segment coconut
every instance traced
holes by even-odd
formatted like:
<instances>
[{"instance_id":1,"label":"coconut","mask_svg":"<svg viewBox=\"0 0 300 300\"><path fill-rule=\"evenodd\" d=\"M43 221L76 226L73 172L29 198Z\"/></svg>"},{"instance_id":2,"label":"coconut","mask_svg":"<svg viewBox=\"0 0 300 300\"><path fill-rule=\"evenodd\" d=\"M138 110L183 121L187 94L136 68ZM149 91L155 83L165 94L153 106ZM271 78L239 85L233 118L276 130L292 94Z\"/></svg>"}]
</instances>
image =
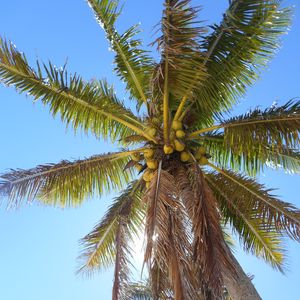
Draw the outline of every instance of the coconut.
<instances>
[{"instance_id":1,"label":"coconut","mask_svg":"<svg viewBox=\"0 0 300 300\"><path fill-rule=\"evenodd\" d=\"M198 161L200 165L204 165L208 164L208 159L204 156L202 156Z\"/></svg>"},{"instance_id":2,"label":"coconut","mask_svg":"<svg viewBox=\"0 0 300 300\"><path fill-rule=\"evenodd\" d=\"M172 154L174 152L174 148L170 145L164 145L164 153L167 154Z\"/></svg>"},{"instance_id":3,"label":"coconut","mask_svg":"<svg viewBox=\"0 0 300 300\"><path fill-rule=\"evenodd\" d=\"M154 137L155 136L157 132L156 128L152 127L148 127L150 128L147 128L145 132L151 136L152 137Z\"/></svg>"},{"instance_id":4,"label":"coconut","mask_svg":"<svg viewBox=\"0 0 300 300\"><path fill-rule=\"evenodd\" d=\"M132 160L137 162L140 161L141 158L139 153L133 153L131 156L131 158Z\"/></svg>"},{"instance_id":5,"label":"coconut","mask_svg":"<svg viewBox=\"0 0 300 300\"><path fill-rule=\"evenodd\" d=\"M154 172L150 172L149 175L149 180L150 178L149 182L150 181L152 180L154 176Z\"/></svg>"},{"instance_id":6,"label":"coconut","mask_svg":"<svg viewBox=\"0 0 300 300\"><path fill-rule=\"evenodd\" d=\"M150 148L145 150L144 151L144 156L147 160L148 159L152 158L154 154L154 150Z\"/></svg>"},{"instance_id":7,"label":"coconut","mask_svg":"<svg viewBox=\"0 0 300 300\"><path fill-rule=\"evenodd\" d=\"M172 129L177 130L175 131L180 130L182 129L182 122L175 120L172 122Z\"/></svg>"},{"instance_id":8,"label":"coconut","mask_svg":"<svg viewBox=\"0 0 300 300\"><path fill-rule=\"evenodd\" d=\"M178 140L174 140L174 142L175 150L180 152L184 150L185 148L185 144Z\"/></svg>"},{"instance_id":9,"label":"coconut","mask_svg":"<svg viewBox=\"0 0 300 300\"><path fill-rule=\"evenodd\" d=\"M149 189L150 185L150 182L146 182L146 189Z\"/></svg>"},{"instance_id":10,"label":"coconut","mask_svg":"<svg viewBox=\"0 0 300 300\"><path fill-rule=\"evenodd\" d=\"M150 170L147 170L143 175L143 180L147 182L151 181L150 180L150 174L151 174Z\"/></svg>"},{"instance_id":11,"label":"coconut","mask_svg":"<svg viewBox=\"0 0 300 300\"><path fill-rule=\"evenodd\" d=\"M138 169L136 170L140 172L143 168L143 165L141 164L135 164L135 168Z\"/></svg>"},{"instance_id":12,"label":"coconut","mask_svg":"<svg viewBox=\"0 0 300 300\"><path fill-rule=\"evenodd\" d=\"M186 134L185 133L183 130L177 130L176 133L176 137L179 138L184 138Z\"/></svg>"},{"instance_id":13,"label":"coconut","mask_svg":"<svg viewBox=\"0 0 300 300\"><path fill-rule=\"evenodd\" d=\"M190 158L190 154L188 152L184 151L182 153L181 151L180 158L182 162L187 162Z\"/></svg>"},{"instance_id":14,"label":"coconut","mask_svg":"<svg viewBox=\"0 0 300 300\"><path fill-rule=\"evenodd\" d=\"M157 169L158 165L158 161L156 160L148 160L147 163L147 165L149 169L154 169L152 170Z\"/></svg>"}]
</instances>

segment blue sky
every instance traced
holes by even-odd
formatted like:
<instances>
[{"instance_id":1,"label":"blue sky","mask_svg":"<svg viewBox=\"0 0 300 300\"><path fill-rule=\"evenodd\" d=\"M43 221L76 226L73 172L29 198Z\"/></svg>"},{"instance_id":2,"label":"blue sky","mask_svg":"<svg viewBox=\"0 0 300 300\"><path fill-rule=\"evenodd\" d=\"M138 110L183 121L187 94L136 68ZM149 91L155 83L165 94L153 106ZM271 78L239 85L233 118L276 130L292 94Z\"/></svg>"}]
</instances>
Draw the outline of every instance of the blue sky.
<instances>
[{"instance_id":1,"label":"blue sky","mask_svg":"<svg viewBox=\"0 0 300 300\"><path fill-rule=\"evenodd\" d=\"M4 202L0 210L0 299L53 300L111 299L112 270L97 274L92 278L82 278L75 275L77 265L76 258L79 253L78 240L91 230L94 224L101 218L113 195L98 199L89 200L80 208L63 210L34 204L23 207L16 211L6 211ZM89 8L83 0L21 1L20 0L0 1L0 34L12 40L20 50L26 53L31 63L38 57L45 61L49 59L58 66L62 65L68 57L68 69L72 72L76 71L88 79L105 77L115 85L120 98L126 98L123 92L123 87L111 71L112 56L100 27L96 23ZM75 136L71 129L66 130L59 118L53 119L46 109L37 102L33 105L30 97L16 93L12 88L0 87L0 124L1 148L0 172L13 168L30 168L43 163L58 162L62 159L77 159L114 149L111 145L80 133ZM237 111L241 112L258 105L265 107L269 106L275 101L283 103L294 97L300 97L299 78L300 58L299 54L300 18L299 4L296 8L293 25L288 35L284 36L282 49L266 70L262 72L261 79L251 88L246 96L237 107ZM237 249L238 258L247 272L255 275L254 282L264 300L289 299L299 299L298 286L300 273L299 244L287 241L289 271L284 276L273 270L262 262L248 255L244 255ZM162 0L143 1L139 0L127 0L119 25L120 31L137 22L141 22L143 30L142 37L147 45L153 40L152 28L159 20L161 14ZM298 189L299 175L291 176L282 172L268 171L259 178L268 186L279 188L276 192L284 200L300 205ZM218 20L227 4L226 0L194 0L194 3L203 5L201 16L206 25ZM297 0L283 1L287 5L296 4Z\"/></svg>"}]
</instances>

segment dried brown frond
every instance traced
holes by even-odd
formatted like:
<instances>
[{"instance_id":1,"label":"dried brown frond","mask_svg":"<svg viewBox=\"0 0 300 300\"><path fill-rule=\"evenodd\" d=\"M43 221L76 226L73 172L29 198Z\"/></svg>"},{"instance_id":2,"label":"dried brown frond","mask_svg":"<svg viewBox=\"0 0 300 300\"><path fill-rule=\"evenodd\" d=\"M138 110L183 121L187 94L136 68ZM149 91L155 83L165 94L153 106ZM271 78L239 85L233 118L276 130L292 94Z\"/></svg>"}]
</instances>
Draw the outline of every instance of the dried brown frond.
<instances>
[{"instance_id":1,"label":"dried brown frond","mask_svg":"<svg viewBox=\"0 0 300 300\"><path fill-rule=\"evenodd\" d=\"M150 276L157 275L158 270L152 268L160 267L160 273L167 275L173 292L175 300L184 299L195 299L195 293L193 276L190 265L191 249L189 239L185 225L185 216L178 197L178 192L175 183L174 177L168 172L159 168L155 175L147 192L144 198L148 205L146 220L146 229L147 243L145 256L145 260L150 270ZM158 294L165 292L162 290L158 290L159 286L155 284L153 293ZM151 282L155 282L155 278L151 278Z\"/></svg>"},{"instance_id":2,"label":"dried brown frond","mask_svg":"<svg viewBox=\"0 0 300 300\"><path fill-rule=\"evenodd\" d=\"M186 208L189 217L192 223L192 231L194 236L193 243L193 261L196 267L195 271L201 283L203 293L210 294L217 299L222 295L223 287L222 270L226 269L230 273L234 276L235 270L228 254L220 224L219 210L215 199L204 179L202 172L197 164L194 164L187 168L179 168L176 175L176 179L181 198Z\"/></svg>"}]
</instances>

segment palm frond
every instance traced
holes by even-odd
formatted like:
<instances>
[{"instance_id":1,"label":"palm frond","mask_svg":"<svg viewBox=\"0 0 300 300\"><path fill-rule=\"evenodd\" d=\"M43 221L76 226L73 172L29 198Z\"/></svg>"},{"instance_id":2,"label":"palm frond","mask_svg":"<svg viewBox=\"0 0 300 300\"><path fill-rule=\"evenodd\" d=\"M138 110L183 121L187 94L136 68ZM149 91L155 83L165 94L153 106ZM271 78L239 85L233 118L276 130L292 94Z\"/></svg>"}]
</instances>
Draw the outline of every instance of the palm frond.
<instances>
[{"instance_id":1,"label":"palm frond","mask_svg":"<svg viewBox=\"0 0 300 300\"><path fill-rule=\"evenodd\" d=\"M147 52L141 48L141 41L134 37L139 33L138 26L131 26L126 32L121 35L118 34L115 28L115 23L121 11L118 7L119 1L117 0L87 0L90 6L94 12L97 20L106 33L106 36L116 54L115 59L115 71L126 83L128 92L130 92L131 96L139 101L139 105L146 103L149 97L150 89L150 80L153 67L153 63Z\"/></svg>"},{"instance_id":2,"label":"palm frond","mask_svg":"<svg viewBox=\"0 0 300 300\"><path fill-rule=\"evenodd\" d=\"M288 235L289 237L298 241L300 240L300 211L293 205L289 203L281 201L270 194L271 190L266 189L263 185L258 183L254 180L245 176L228 171L223 170L211 164L208 164L220 174L213 174L223 183L222 187L224 191L228 188L227 194L233 199L235 199L235 203L238 208L242 208L250 213L254 210L256 211L256 216L262 220L266 231L273 231L275 230L279 233Z\"/></svg>"},{"instance_id":3,"label":"palm frond","mask_svg":"<svg viewBox=\"0 0 300 300\"><path fill-rule=\"evenodd\" d=\"M234 275L234 267L231 262L226 248L222 230L220 226L220 218L215 198L207 185L204 179L201 171L197 164L192 164L187 170L183 167L178 170L176 176L177 182L181 197L185 206L193 226L192 231L194 235L193 248L193 259L200 282L204 293L210 292L216 297L221 297L223 288L222 270L226 269L228 273Z\"/></svg>"},{"instance_id":4,"label":"palm frond","mask_svg":"<svg viewBox=\"0 0 300 300\"><path fill-rule=\"evenodd\" d=\"M145 200L148 204L146 216L146 231L147 243L145 255L145 260L148 264L150 271L149 271L151 282L156 282L151 269L159 267L159 270L165 271L168 277L175 299L195 299L196 291L194 290L193 279L188 258L191 253L190 244L184 226L184 215L179 201L174 178L167 171L159 169L156 173L145 196ZM154 296L158 291L154 290L153 292ZM159 292L165 293L167 291L163 290Z\"/></svg>"},{"instance_id":5,"label":"palm frond","mask_svg":"<svg viewBox=\"0 0 300 300\"><path fill-rule=\"evenodd\" d=\"M30 202L35 198L46 204L63 206L77 206L88 197L101 196L105 191L109 192L113 190L120 189L124 184L128 183L133 174L129 171L123 171L129 160L129 155L136 151L129 151L127 152L111 153L93 156L89 158L72 162L65 160L57 164L40 165L35 168L27 170L17 169L1 175L0 188L0 193L4 196L9 196L9 206L18 206L24 198Z\"/></svg>"},{"instance_id":6,"label":"palm frond","mask_svg":"<svg viewBox=\"0 0 300 300\"><path fill-rule=\"evenodd\" d=\"M25 92L30 95L36 100L41 99L42 103L49 106L50 110L54 116L59 113L62 119L68 126L70 123L75 130L79 128L83 130L87 133L90 131L97 137L102 136L105 138L109 138L114 141L116 138L137 133L140 134L148 139L153 140L148 134L144 132L142 120L137 117L118 100L112 87L107 84L106 81L95 81L91 83L85 83L79 75L69 75L65 69L57 69L53 64L43 65L43 71L39 62L37 62L37 72L29 66L25 56L14 48L12 44L8 45L6 41L0 39L0 78L3 83L7 85L13 85L19 92Z\"/></svg>"},{"instance_id":7,"label":"palm frond","mask_svg":"<svg viewBox=\"0 0 300 300\"><path fill-rule=\"evenodd\" d=\"M253 176L262 171L267 167L275 169L282 169L289 173L300 173L300 153L296 150L283 145L278 149L273 148L275 147L261 145L253 140L251 147L253 152L249 153L248 148L249 146L236 150L236 146L234 143L234 150L227 144L225 144L225 138L223 133L209 133L202 136L199 140L199 145L203 146L207 149L207 153L212 156L211 161L226 169L230 169L244 173Z\"/></svg>"},{"instance_id":8,"label":"palm frond","mask_svg":"<svg viewBox=\"0 0 300 300\"><path fill-rule=\"evenodd\" d=\"M240 204L243 198L247 198L247 195L239 194L233 189L235 185L228 185L228 183L222 181L223 177L214 173L204 174L215 196L218 201L225 224L229 223L238 234L242 245L245 251L249 252L263 259L274 267L283 272L283 268L284 250L282 244L282 239L281 234L276 231L275 225L266 228L264 222L257 213L255 206L251 209L245 209L245 206Z\"/></svg>"},{"instance_id":9,"label":"palm frond","mask_svg":"<svg viewBox=\"0 0 300 300\"><path fill-rule=\"evenodd\" d=\"M195 138L201 134L220 129L224 129L225 141L227 143L232 143L234 142L238 144L241 140L248 142L250 138L264 146L273 145L280 147L281 145L285 145L291 148L295 148L299 144L300 104L300 100L291 100L281 106L272 106L264 110L257 108L248 112L248 113L231 118L231 119L222 121L221 124L201 129L190 134L189 139ZM244 135L240 136L243 131Z\"/></svg>"},{"instance_id":10,"label":"palm frond","mask_svg":"<svg viewBox=\"0 0 300 300\"><path fill-rule=\"evenodd\" d=\"M133 181L128 187L120 196L116 198L111 206L101 221L96 225L92 231L81 240L83 250L79 258L83 263L78 272L82 272L90 274L100 269L109 267L115 260L119 250L124 251L128 254L128 242L139 234L144 222L145 207L141 199L141 181ZM126 242L123 236L117 236L121 233L125 233Z\"/></svg>"},{"instance_id":11,"label":"palm frond","mask_svg":"<svg viewBox=\"0 0 300 300\"><path fill-rule=\"evenodd\" d=\"M121 213L119 218L119 222L116 234L115 241L116 254L114 276L114 281L112 293L112 299L115 300L127 299L127 288L129 284L130 276L130 270L129 266L130 262L129 259L133 257L130 253L130 248L128 244L129 234L127 224L126 226L127 221ZM125 217L128 218L128 216Z\"/></svg>"},{"instance_id":12,"label":"palm frond","mask_svg":"<svg viewBox=\"0 0 300 300\"><path fill-rule=\"evenodd\" d=\"M235 102L245 94L246 88L254 83L258 76L260 69L266 65L276 52L280 45L279 38L282 34L286 33L291 19L291 8L281 8L282 1L274 0L263 1L257 0L249 0L245 1L233 0L225 14L220 25L212 25L213 32L205 38L202 45L206 52L206 65L208 76L201 89L197 89L195 96L199 109L203 111L199 119L199 126L208 119L222 111L229 109Z\"/></svg>"},{"instance_id":13,"label":"palm frond","mask_svg":"<svg viewBox=\"0 0 300 300\"><path fill-rule=\"evenodd\" d=\"M190 92L195 85L199 85L206 75L203 65L203 59L199 45L199 36L207 31L201 25L197 18L199 7L191 7L190 0L166 0L161 24L162 35L154 42L158 44L158 48L161 52L162 57L161 62L157 70L154 83L158 94L160 89L162 91L163 82L165 82L164 74L168 71L168 83L170 92L176 96L178 104L178 97L190 96Z\"/></svg>"}]
</instances>

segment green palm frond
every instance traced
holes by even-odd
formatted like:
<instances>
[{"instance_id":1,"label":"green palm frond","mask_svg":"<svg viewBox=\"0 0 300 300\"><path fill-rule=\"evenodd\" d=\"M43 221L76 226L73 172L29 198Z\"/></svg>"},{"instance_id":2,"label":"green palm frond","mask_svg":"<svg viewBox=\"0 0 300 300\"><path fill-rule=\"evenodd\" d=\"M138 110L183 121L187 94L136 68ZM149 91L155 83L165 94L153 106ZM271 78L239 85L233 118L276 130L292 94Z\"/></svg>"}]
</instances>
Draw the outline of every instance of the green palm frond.
<instances>
[{"instance_id":1,"label":"green palm frond","mask_svg":"<svg viewBox=\"0 0 300 300\"><path fill-rule=\"evenodd\" d=\"M190 97L190 93L193 87L200 84L205 79L206 75L203 65L203 57L200 50L200 35L207 31L201 25L197 18L199 7L191 7L191 0L165 0L165 9L163 13L162 23L162 35L154 42L158 44L158 48L161 52L162 57L161 62L157 70L155 80L156 89L161 90L163 85L166 71L168 71L168 83L170 92L180 98L185 96Z\"/></svg>"},{"instance_id":2,"label":"green palm frond","mask_svg":"<svg viewBox=\"0 0 300 300\"><path fill-rule=\"evenodd\" d=\"M246 150L237 152L228 145L225 144L224 133L212 133L201 136L199 144L204 146L207 150L207 153L212 156L210 160L226 169L230 168L230 169L244 173L254 177L258 172L262 171L267 167L275 169L282 169L290 173L300 173L300 152L282 145L280 149L275 149L269 146L260 146L254 141L253 149L250 154L246 146L243 150Z\"/></svg>"},{"instance_id":3,"label":"green palm frond","mask_svg":"<svg viewBox=\"0 0 300 300\"><path fill-rule=\"evenodd\" d=\"M199 125L203 124L204 120L221 111L229 109L237 100L245 94L246 88L250 85L257 79L260 69L266 65L279 47L279 37L286 32L290 23L291 15L291 8L280 8L282 1L274 0L263 1L257 0L249 0L245 1L233 0L225 14L220 25L216 25L212 26L213 32L204 39L203 44L204 49L206 49L207 57L206 65L208 76L201 89L197 90L196 98L199 109L203 111L199 119Z\"/></svg>"},{"instance_id":4,"label":"green palm frond","mask_svg":"<svg viewBox=\"0 0 300 300\"><path fill-rule=\"evenodd\" d=\"M222 188L225 192L228 188L228 193L234 200L235 198L237 207L241 207L248 212L256 211L256 216L262 221L266 231L272 231L276 230L279 234L287 234L289 237L298 241L300 240L300 211L291 204L280 200L270 194L270 190L266 189L263 185L258 183L253 179L247 177L230 171L225 171L209 163L209 166L216 170L220 174L213 174L223 183ZM239 196L243 194L243 198Z\"/></svg>"},{"instance_id":5,"label":"green palm frond","mask_svg":"<svg viewBox=\"0 0 300 300\"><path fill-rule=\"evenodd\" d=\"M151 74L153 70L153 64L152 60L148 55L147 51L141 49L141 41L134 37L139 33L138 26L133 26L120 36L115 29L115 23L121 11L118 8L119 0L88 0L88 2L95 14L96 18L105 31L112 48L116 52L115 61L116 66L115 69L116 73L126 82L127 90L130 91L131 96L139 101L139 105L146 103L149 97L150 90Z\"/></svg>"},{"instance_id":6,"label":"green palm frond","mask_svg":"<svg viewBox=\"0 0 300 300\"><path fill-rule=\"evenodd\" d=\"M262 258L280 271L283 271L284 250L282 244L282 236L277 232L274 224L266 228L261 216L257 214L257 211L255 207L247 209L241 202L245 201L247 199L248 195L237 193L233 184L229 185L227 182L223 182L224 177L215 173L209 173L204 175L218 201L225 224L229 223L238 234L245 251L250 252L258 257Z\"/></svg>"},{"instance_id":7,"label":"green palm frond","mask_svg":"<svg viewBox=\"0 0 300 300\"><path fill-rule=\"evenodd\" d=\"M128 248L128 243L134 239L132 238L139 236L144 225L145 206L141 199L141 193L142 183L139 181L134 181L124 190L120 196L116 198L102 220L96 225L92 231L81 240L83 250L79 258L83 263L78 272L90 274L100 269L109 267L113 264L116 258L117 250L116 238L120 225L124 226L121 230L125 230L127 239L126 246Z\"/></svg>"},{"instance_id":8,"label":"green palm frond","mask_svg":"<svg viewBox=\"0 0 300 300\"><path fill-rule=\"evenodd\" d=\"M72 125L75 130L81 127L86 133L90 131L98 137L101 136L114 140L119 137L122 137L136 133L153 140L143 129L142 121L138 118L118 100L113 89L105 81L99 82L86 83L77 75L70 75L63 69L59 70L49 63L49 66L43 65L44 73L39 63L37 71L30 67L27 62L26 57L6 42L0 39L0 80L7 85L13 85L19 92L25 92L30 95L36 100L41 99L42 103L48 105L53 115L60 113L62 121Z\"/></svg>"},{"instance_id":9,"label":"green palm frond","mask_svg":"<svg viewBox=\"0 0 300 300\"><path fill-rule=\"evenodd\" d=\"M32 201L36 196L42 203L53 205L66 206L77 206L86 198L102 195L104 191L108 192L122 188L132 178L133 174L131 171L123 171L129 160L129 155L136 151L129 151L127 152L111 153L93 156L87 159L78 160L71 162L65 160L57 164L40 165L35 168L27 170L17 169L1 175L0 188L0 193L5 196L9 197L10 206L18 206L23 198L28 201Z\"/></svg>"}]
</instances>

